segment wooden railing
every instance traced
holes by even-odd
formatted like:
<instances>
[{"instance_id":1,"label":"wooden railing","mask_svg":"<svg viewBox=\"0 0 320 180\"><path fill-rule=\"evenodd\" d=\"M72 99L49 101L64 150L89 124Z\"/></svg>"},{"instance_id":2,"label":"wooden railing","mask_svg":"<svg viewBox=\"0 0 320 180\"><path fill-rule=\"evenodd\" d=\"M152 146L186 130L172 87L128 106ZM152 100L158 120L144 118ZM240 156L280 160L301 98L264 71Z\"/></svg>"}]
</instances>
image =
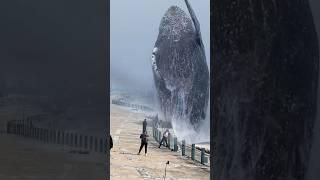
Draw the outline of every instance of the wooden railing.
<instances>
[{"instance_id":1,"label":"wooden railing","mask_svg":"<svg viewBox=\"0 0 320 180\"><path fill-rule=\"evenodd\" d=\"M58 129L44 128L38 127L33 125L31 121L25 121L21 120L19 121L13 120L15 121L8 121L6 129L6 133L33 139L41 141L45 143L64 145L80 150L84 150L89 152L106 153L107 151L107 144L106 137L101 137L78 132Z\"/></svg>"},{"instance_id":2,"label":"wooden railing","mask_svg":"<svg viewBox=\"0 0 320 180\"><path fill-rule=\"evenodd\" d=\"M186 156L191 158L194 162L195 161L199 162L204 165L210 166L210 153L207 149L207 151L203 148L198 148L194 145L196 144L186 144L185 140L180 141L179 142L177 137L170 134L169 133L168 140L168 145L169 149L175 152L180 152L182 156ZM162 128L156 127L156 124L158 123L153 122L152 124L152 128L153 138L154 138L156 142L160 143L164 129Z\"/></svg>"}]
</instances>

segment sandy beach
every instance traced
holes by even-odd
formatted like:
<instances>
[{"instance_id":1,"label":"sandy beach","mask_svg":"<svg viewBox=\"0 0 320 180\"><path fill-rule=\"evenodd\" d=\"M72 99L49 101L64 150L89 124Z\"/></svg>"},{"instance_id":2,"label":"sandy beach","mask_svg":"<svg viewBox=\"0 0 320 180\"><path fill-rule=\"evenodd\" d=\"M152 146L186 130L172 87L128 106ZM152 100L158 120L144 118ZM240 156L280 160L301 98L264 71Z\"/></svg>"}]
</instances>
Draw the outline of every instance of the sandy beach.
<instances>
[{"instance_id":1,"label":"sandy beach","mask_svg":"<svg viewBox=\"0 0 320 180\"><path fill-rule=\"evenodd\" d=\"M157 144L152 137L149 137L148 152L145 157L143 148L141 155L137 155L140 145L140 141L139 136L142 130L142 122L145 117L144 113L132 111L126 107L110 104L110 128L114 143L114 147L110 153L110 179L113 180L131 179L129 180L140 179L164 179L166 162L169 161L169 164L166 169L166 179L170 179L174 180L178 179L201 180L210 179L210 167L201 165L198 163L193 162L189 159L181 156L179 152L173 152L163 147L159 149ZM153 134L150 126L147 129L150 136Z\"/></svg>"}]
</instances>

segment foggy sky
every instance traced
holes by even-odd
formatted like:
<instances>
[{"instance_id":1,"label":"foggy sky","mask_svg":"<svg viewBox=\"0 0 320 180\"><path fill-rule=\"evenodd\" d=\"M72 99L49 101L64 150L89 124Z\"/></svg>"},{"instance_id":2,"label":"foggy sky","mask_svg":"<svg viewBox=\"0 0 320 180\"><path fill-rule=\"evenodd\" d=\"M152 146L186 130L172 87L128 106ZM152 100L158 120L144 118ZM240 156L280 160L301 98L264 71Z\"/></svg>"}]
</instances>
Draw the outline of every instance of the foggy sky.
<instances>
[{"instance_id":1,"label":"foggy sky","mask_svg":"<svg viewBox=\"0 0 320 180\"><path fill-rule=\"evenodd\" d=\"M118 87L127 89L128 90L152 90L153 84L153 78L151 68L151 55L156 39L157 39L159 26L161 19L169 7L173 5L177 5L185 11L189 16L184 0L110 0L110 61L111 75L110 79L112 88ZM205 47L206 59L209 65L210 57L210 53L209 49L210 41L210 0L191 0L189 1L200 23L203 42Z\"/></svg>"}]
</instances>

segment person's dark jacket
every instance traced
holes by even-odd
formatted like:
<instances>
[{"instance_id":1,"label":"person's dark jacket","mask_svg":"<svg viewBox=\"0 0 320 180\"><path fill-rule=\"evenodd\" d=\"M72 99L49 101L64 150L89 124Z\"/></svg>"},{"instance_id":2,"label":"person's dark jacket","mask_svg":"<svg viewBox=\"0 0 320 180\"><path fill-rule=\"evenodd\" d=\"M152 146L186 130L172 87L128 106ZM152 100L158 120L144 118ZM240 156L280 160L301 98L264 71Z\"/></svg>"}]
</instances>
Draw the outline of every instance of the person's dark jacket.
<instances>
[{"instance_id":1,"label":"person's dark jacket","mask_svg":"<svg viewBox=\"0 0 320 180\"><path fill-rule=\"evenodd\" d=\"M149 136L148 135L143 133L143 134L140 135L141 142L144 143L148 143L148 138Z\"/></svg>"},{"instance_id":2,"label":"person's dark jacket","mask_svg":"<svg viewBox=\"0 0 320 180\"><path fill-rule=\"evenodd\" d=\"M110 136L110 149L113 148L113 141L111 135Z\"/></svg>"}]
</instances>

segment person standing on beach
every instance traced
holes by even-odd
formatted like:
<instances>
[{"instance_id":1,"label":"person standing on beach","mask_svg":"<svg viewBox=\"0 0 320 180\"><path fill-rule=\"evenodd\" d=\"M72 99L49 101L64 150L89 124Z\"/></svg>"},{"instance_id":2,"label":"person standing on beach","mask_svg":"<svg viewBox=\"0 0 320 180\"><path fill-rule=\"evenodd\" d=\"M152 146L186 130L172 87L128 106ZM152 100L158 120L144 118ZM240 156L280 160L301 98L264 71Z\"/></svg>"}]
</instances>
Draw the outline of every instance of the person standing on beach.
<instances>
[{"instance_id":1,"label":"person standing on beach","mask_svg":"<svg viewBox=\"0 0 320 180\"><path fill-rule=\"evenodd\" d=\"M113 147L113 140L111 134L110 135L110 151Z\"/></svg>"},{"instance_id":2,"label":"person standing on beach","mask_svg":"<svg viewBox=\"0 0 320 180\"><path fill-rule=\"evenodd\" d=\"M144 119L143 124L143 129L142 133L146 132L147 123L146 119Z\"/></svg>"},{"instance_id":3,"label":"person standing on beach","mask_svg":"<svg viewBox=\"0 0 320 180\"><path fill-rule=\"evenodd\" d=\"M144 132L140 135L141 143L140 148L138 154L139 156L142 149L144 145L145 147L145 156L147 153L147 149L148 141L148 137L149 137L146 131Z\"/></svg>"},{"instance_id":4,"label":"person standing on beach","mask_svg":"<svg viewBox=\"0 0 320 180\"><path fill-rule=\"evenodd\" d=\"M167 128L166 130L163 134L163 136L160 142L159 147L160 148L162 144L162 142L165 142L166 143L166 147L168 147L168 143L167 139L169 135L169 131Z\"/></svg>"}]
</instances>

